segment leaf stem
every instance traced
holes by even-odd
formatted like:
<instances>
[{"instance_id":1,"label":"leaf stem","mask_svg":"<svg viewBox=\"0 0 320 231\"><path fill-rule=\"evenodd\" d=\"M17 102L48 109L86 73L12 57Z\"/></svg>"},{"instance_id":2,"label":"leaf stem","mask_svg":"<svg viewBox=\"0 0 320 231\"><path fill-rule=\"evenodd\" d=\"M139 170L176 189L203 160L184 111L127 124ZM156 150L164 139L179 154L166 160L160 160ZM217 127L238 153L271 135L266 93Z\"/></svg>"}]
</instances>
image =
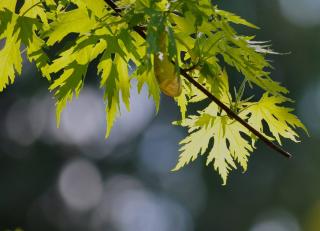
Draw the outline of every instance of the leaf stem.
<instances>
[{"instance_id":1,"label":"leaf stem","mask_svg":"<svg viewBox=\"0 0 320 231\"><path fill-rule=\"evenodd\" d=\"M188 81L205 94L209 99L215 103L222 109L226 112L228 116L236 120L264 142L267 146L288 158L292 158L292 155L288 152L278 145L274 143L267 138L261 133L249 124L238 115L234 112L226 105L222 102L216 97L212 94L203 86L199 83L192 77L188 74L188 70L179 67L181 75L185 77ZM111 0L104 0L112 9L117 15L121 17L121 14L122 10L118 8L118 6ZM147 37L146 32L145 34L144 30L140 27L137 26L133 28L142 38L146 39ZM173 61L172 62L175 64Z\"/></svg>"}]
</instances>

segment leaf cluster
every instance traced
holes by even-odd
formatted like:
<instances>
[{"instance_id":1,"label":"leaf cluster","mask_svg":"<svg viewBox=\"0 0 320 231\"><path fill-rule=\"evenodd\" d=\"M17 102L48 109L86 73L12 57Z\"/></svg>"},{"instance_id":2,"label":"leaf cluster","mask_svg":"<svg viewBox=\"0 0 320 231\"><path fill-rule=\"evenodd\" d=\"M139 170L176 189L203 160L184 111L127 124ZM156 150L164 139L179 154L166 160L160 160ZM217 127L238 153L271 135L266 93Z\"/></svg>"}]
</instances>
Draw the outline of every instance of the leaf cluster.
<instances>
[{"instance_id":1,"label":"leaf cluster","mask_svg":"<svg viewBox=\"0 0 320 231\"><path fill-rule=\"evenodd\" d=\"M158 111L161 92L156 78L154 66L154 56L165 55L176 65L176 71L179 76L179 67L187 70L188 74L205 87L215 96L256 129L267 136L271 140L275 139L280 145L283 137L298 142L297 128L306 129L296 116L292 115L292 109L281 105L292 100L286 97L288 90L279 83L271 79L269 70L272 68L265 55L274 54L267 43L254 41L254 36L242 36L233 27L237 24L254 29L258 28L235 14L219 9L215 2L207 0L121 0L113 1L120 9L116 12L103 0L25 0L20 8L17 4L17 0L0 0L0 39L5 42L0 51L0 92L10 84L13 84L16 76L21 74L22 68L23 53L36 65L42 74L49 82L49 90L55 92L57 123L59 124L62 111L73 98L79 96L84 86L88 68L91 62L97 61L97 80L104 91L104 99L106 106L107 138L120 111L122 102L130 111L130 90L133 78L137 80L140 91L144 84L148 86L149 96L153 98ZM173 170L178 170L201 155L207 155L207 165L212 165L221 176L225 185L229 171L240 165L246 171L249 156L255 148L257 137L228 115L213 103L194 115L187 115L188 105L206 100L206 95L183 78L182 85L182 94L175 99L181 110L181 120L175 123L188 128L189 134L181 143L181 154L177 165ZM226 67L236 69L240 75L234 77L244 81L235 94L231 94ZM265 92L258 101L243 98L246 85L260 88ZM145 40L136 32L138 28L146 33ZM129 75L129 63L135 67L134 73ZM161 47L163 38L167 47Z\"/></svg>"}]
</instances>

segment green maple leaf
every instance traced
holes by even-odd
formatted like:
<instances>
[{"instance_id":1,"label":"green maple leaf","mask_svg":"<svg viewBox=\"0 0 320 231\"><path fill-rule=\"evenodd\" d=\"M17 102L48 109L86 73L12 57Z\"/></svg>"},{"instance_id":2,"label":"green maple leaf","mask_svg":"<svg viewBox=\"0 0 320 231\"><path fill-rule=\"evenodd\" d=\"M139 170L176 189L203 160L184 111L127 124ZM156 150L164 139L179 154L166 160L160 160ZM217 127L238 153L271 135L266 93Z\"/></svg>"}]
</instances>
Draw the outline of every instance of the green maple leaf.
<instances>
[{"instance_id":1,"label":"green maple leaf","mask_svg":"<svg viewBox=\"0 0 320 231\"><path fill-rule=\"evenodd\" d=\"M36 35L36 31L41 28L41 24L35 19L23 16L20 16L6 9L5 10L0 11L1 28L0 26L1 37L6 38L5 44L4 48L0 51L1 57L1 61L0 65L6 64L2 69L2 74L0 82L0 91L2 91L9 83L13 83L15 78L15 72L21 75L22 63L22 57L20 49L23 44L26 48L29 60L34 61L41 71L43 67L47 65L48 59L47 55L43 52L42 47L45 43ZM43 71L43 74L49 79L50 79L49 75Z\"/></svg>"},{"instance_id":2,"label":"green maple leaf","mask_svg":"<svg viewBox=\"0 0 320 231\"><path fill-rule=\"evenodd\" d=\"M219 108L212 102L207 108L199 112L199 115L189 117L179 122L181 126L188 128L189 135L180 143L182 146L180 150L181 152L178 163L174 169L175 172L180 169L192 161L195 161L199 155L208 154L206 165L213 164L214 169L218 171L223 180L223 184L226 184L228 175L231 170L237 168L235 162L239 163L246 172L247 168L248 157L253 150L253 148L249 141L250 133L247 129L237 122L224 114L221 114ZM221 75L222 81L221 89L223 93L229 92L228 77L224 71ZM228 93L220 96L222 101L228 104L229 98ZM212 148L209 148L212 141L213 143Z\"/></svg>"},{"instance_id":3,"label":"green maple leaf","mask_svg":"<svg viewBox=\"0 0 320 231\"><path fill-rule=\"evenodd\" d=\"M8 26L8 25L12 20L13 14L10 10L6 9L2 9L0 12L0 34L3 38L4 34L3 33L5 32Z\"/></svg>"},{"instance_id":4,"label":"green maple leaf","mask_svg":"<svg viewBox=\"0 0 320 231\"><path fill-rule=\"evenodd\" d=\"M35 19L38 17L40 18L44 26L44 27L48 28L49 21L47 13L45 9L42 4L43 2L43 0L26 0L20 10L20 15L21 15ZM46 4L50 5L54 4L53 0L51 1L46 1Z\"/></svg>"},{"instance_id":5,"label":"green maple leaf","mask_svg":"<svg viewBox=\"0 0 320 231\"><path fill-rule=\"evenodd\" d=\"M0 3L0 9L4 9L5 8L11 11L12 12L16 11L15 10L15 6L16 7L17 0L1 0Z\"/></svg>"},{"instance_id":6,"label":"green maple leaf","mask_svg":"<svg viewBox=\"0 0 320 231\"><path fill-rule=\"evenodd\" d=\"M106 15L107 11L107 7L105 2L103 1L105 0L94 0L96 1L88 0L73 0L73 3L77 5L79 8L83 9L87 9L91 10L94 14L100 18Z\"/></svg>"},{"instance_id":7,"label":"green maple leaf","mask_svg":"<svg viewBox=\"0 0 320 231\"><path fill-rule=\"evenodd\" d=\"M89 62L96 58L99 54L103 52L106 47L105 41L101 40L97 40L92 37L83 36L77 41L76 45L61 53L59 58L56 59L52 64L45 67L44 72L50 75L60 72L62 69L63 73L58 79L57 78L54 82L50 87L49 90L56 90L55 94L57 101L56 107L57 123L59 126L61 114L67 103L67 102L72 100L74 94L75 92L77 97L79 95L83 85L83 79L85 78L88 65ZM88 45L86 46L81 46L80 44L85 41ZM80 48L77 46L80 45Z\"/></svg>"},{"instance_id":8,"label":"green maple leaf","mask_svg":"<svg viewBox=\"0 0 320 231\"><path fill-rule=\"evenodd\" d=\"M183 87L183 89L181 95L175 98L176 101L180 109L181 115L182 120L186 118L187 108L189 101L190 95L190 91L189 93L186 87ZM183 85L187 84L184 81L183 80Z\"/></svg>"},{"instance_id":9,"label":"green maple leaf","mask_svg":"<svg viewBox=\"0 0 320 231\"><path fill-rule=\"evenodd\" d=\"M149 98L151 95L156 105L156 109L158 112L160 105L160 89L154 73L153 70L150 69L150 62L149 64L147 59L146 62L147 63L142 63L137 69L137 70L134 74L134 75L138 81L138 91L139 93L144 85L146 85L148 87L149 93Z\"/></svg>"},{"instance_id":10,"label":"green maple leaf","mask_svg":"<svg viewBox=\"0 0 320 231\"><path fill-rule=\"evenodd\" d=\"M106 111L107 119L107 127L106 138L110 135L111 130L116 119L120 112L120 97L119 93L122 92L122 100L126 106L127 110L130 110L130 82L128 72L128 66L126 61L119 56L116 56L113 61L110 55L106 52L103 57L98 67L99 72L102 78L101 81L100 86L105 88Z\"/></svg>"},{"instance_id":11,"label":"green maple leaf","mask_svg":"<svg viewBox=\"0 0 320 231\"><path fill-rule=\"evenodd\" d=\"M242 18L239 16L227 11L221 10L216 8L215 11L216 14L222 17L229 22L236 23L234 24L239 24L256 29L258 29L259 28L255 25Z\"/></svg>"},{"instance_id":12,"label":"green maple leaf","mask_svg":"<svg viewBox=\"0 0 320 231\"><path fill-rule=\"evenodd\" d=\"M206 164L208 165L213 164L214 169L218 171L223 180L223 184L226 184L227 177L231 169L237 169L235 162L238 162L246 172L247 168L248 157L253 150L253 148L248 140L250 132L240 124L231 119L226 116L215 116L217 108L213 105L210 110L206 110L205 112L201 112L199 116L195 116L185 120L181 125L189 128L190 135L180 142L182 146L180 150L181 152L178 163L174 170L177 171L190 162L195 160L200 155L208 154ZM213 141L213 145L211 149L209 149L211 140Z\"/></svg>"},{"instance_id":13,"label":"green maple leaf","mask_svg":"<svg viewBox=\"0 0 320 231\"><path fill-rule=\"evenodd\" d=\"M117 117L119 112L120 106L119 107L120 101L119 90L117 86L118 77L119 75L117 67L112 61L111 58L107 58L107 60L100 62L101 66L99 68L102 74L102 79L100 85L101 87L105 87L105 91L106 111L106 115L107 127L106 136L107 138L110 134L111 130Z\"/></svg>"},{"instance_id":14,"label":"green maple leaf","mask_svg":"<svg viewBox=\"0 0 320 231\"><path fill-rule=\"evenodd\" d=\"M46 71L49 65L49 59L48 55L44 52L43 47L45 47L45 42L33 32L33 36L32 41L27 48L27 56L30 61L30 62L34 62L41 72L49 81L51 80L50 73Z\"/></svg>"},{"instance_id":15,"label":"green maple leaf","mask_svg":"<svg viewBox=\"0 0 320 231\"><path fill-rule=\"evenodd\" d=\"M15 73L21 74L22 68L22 58L20 52L21 41L18 38L18 34L14 32L14 26L16 21L16 17L12 13L10 17L11 21L7 23L6 29L3 33L0 38L6 38L4 47L0 51L0 92L10 83L12 84L15 79ZM9 17L6 11L0 11L1 18L5 18Z\"/></svg>"},{"instance_id":16,"label":"green maple leaf","mask_svg":"<svg viewBox=\"0 0 320 231\"><path fill-rule=\"evenodd\" d=\"M27 48L33 40L36 35L35 34L35 30L37 30L40 25L37 20L32 18L26 17L18 17L16 20L14 28L14 33L18 33L18 40L22 40L21 41Z\"/></svg>"},{"instance_id":17,"label":"green maple leaf","mask_svg":"<svg viewBox=\"0 0 320 231\"><path fill-rule=\"evenodd\" d=\"M22 58L20 52L20 44L16 42L16 37L12 37L11 39L7 39L5 42L5 46L4 47L0 52L0 93L10 82L11 84L14 82L15 78L15 72L16 72L21 75L22 65Z\"/></svg>"},{"instance_id":18,"label":"green maple leaf","mask_svg":"<svg viewBox=\"0 0 320 231\"><path fill-rule=\"evenodd\" d=\"M90 30L95 28L96 22L94 18L89 15L88 11L79 8L66 12L60 13L57 17L56 21L50 24L50 30L46 32L43 36L48 38L47 45L51 46L60 41L66 36L71 33L75 33L84 34L90 32Z\"/></svg>"},{"instance_id":19,"label":"green maple leaf","mask_svg":"<svg viewBox=\"0 0 320 231\"><path fill-rule=\"evenodd\" d=\"M241 114L244 116L250 115L248 122L251 125L259 131L263 133L268 129L263 125L263 121L266 121L268 128L279 144L281 144L281 137L292 140L293 141L298 142L298 134L293 130L297 128L302 128L308 134L306 127L302 123L296 116L291 113L293 109L281 106L279 106L289 100L285 98L280 96L273 96L267 93L265 93L262 98L258 102L254 103L248 103L247 108L243 110Z\"/></svg>"},{"instance_id":20,"label":"green maple leaf","mask_svg":"<svg viewBox=\"0 0 320 231\"><path fill-rule=\"evenodd\" d=\"M57 98L56 107L56 112L57 124L59 127L61 118L61 113L67 104L67 102L72 100L74 95L74 94L78 97L83 86L84 81L83 81L86 75L88 65L82 65L75 62L73 62L66 68L64 70L63 74L56 80L54 82L49 88L50 91L56 90L55 95L56 100Z\"/></svg>"}]
</instances>

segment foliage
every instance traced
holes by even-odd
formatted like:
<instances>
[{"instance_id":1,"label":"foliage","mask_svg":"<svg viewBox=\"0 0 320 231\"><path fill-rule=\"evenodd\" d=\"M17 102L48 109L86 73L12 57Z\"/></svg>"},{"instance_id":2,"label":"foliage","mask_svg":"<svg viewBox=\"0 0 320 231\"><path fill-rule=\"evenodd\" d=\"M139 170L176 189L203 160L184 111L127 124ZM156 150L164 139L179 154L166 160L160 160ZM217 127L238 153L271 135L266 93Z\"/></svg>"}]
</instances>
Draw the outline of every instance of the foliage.
<instances>
[{"instance_id":1,"label":"foliage","mask_svg":"<svg viewBox=\"0 0 320 231\"><path fill-rule=\"evenodd\" d=\"M181 154L177 165L173 170L178 170L201 155L207 154L207 165L212 165L220 174L225 185L229 171L237 167L236 162L246 171L249 155L255 148L256 137L239 123L230 117L212 102L195 115L187 115L188 105L206 100L205 95L185 79L180 79L179 68L187 70L188 74L204 86L215 96L256 129L265 134L270 140L274 139L281 145L281 137L298 142L298 136L294 129L299 128L306 130L303 124L291 113L292 109L281 106L287 102L292 102L287 97L288 90L270 78L270 64L266 59L266 55L274 53L266 43L254 41L254 36L244 36L237 33L232 24L237 24L255 29L258 27L235 15L217 8L215 1L203 0L124 0L113 1L121 10L121 16L108 6L107 1L99 0L25 0L23 4L17 4L17 0L0 0L0 39L5 43L0 52L0 92L10 84L13 84L16 76L21 74L23 55L25 53L29 61L34 62L42 74L50 83L49 90L55 92L57 121L59 126L61 112L73 98L79 96L84 85L88 66L94 60L98 61L97 70L100 86L105 92L107 129L106 136L108 137L115 120L120 113L120 104L124 103L130 111L130 89L132 79L137 79L140 91L143 85L148 86L150 96L155 102L156 108L159 109L160 91L166 92L163 86L158 84L159 77L174 80L176 90L173 95L181 110L181 120L175 123L188 128L189 134L181 143ZM228 66L238 71L244 82L233 95L229 89L229 78L226 70ZM254 101L252 97L243 100L246 85L259 87L265 92L259 100ZM136 31L136 27L146 32L146 39L142 38ZM136 66L135 71L130 77L128 69L129 64ZM159 62L164 69L171 70L160 74Z\"/></svg>"}]
</instances>

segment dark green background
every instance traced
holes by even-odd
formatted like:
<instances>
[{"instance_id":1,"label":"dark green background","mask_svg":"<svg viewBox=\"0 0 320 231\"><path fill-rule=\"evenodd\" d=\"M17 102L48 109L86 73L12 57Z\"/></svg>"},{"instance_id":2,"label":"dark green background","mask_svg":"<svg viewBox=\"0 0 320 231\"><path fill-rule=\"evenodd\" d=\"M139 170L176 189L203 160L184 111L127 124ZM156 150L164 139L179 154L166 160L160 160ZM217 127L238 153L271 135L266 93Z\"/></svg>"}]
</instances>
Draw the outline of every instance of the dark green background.
<instances>
[{"instance_id":1,"label":"dark green background","mask_svg":"<svg viewBox=\"0 0 320 231\"><path fill-rule=\"evenodd\" d=\"M241 32L257 35L258 40L271 40L275 51L292 53L290 55L270 57L275 68L271 76L291 90L290 97L296 100L296 113L308 127L311 137L302 135L300 144L284 142L284 147L294 154L294 158L289 161L260 143L250 159L248 171L244 174L240 170L231 172L227 186L222 186L220 179L211 167L205 167L203 157L177 174L170 172L178 156L178 142L186 133L182 128L170 126L170 122L179 118L178 110L170 98L162 97L160 114L155 119L150 113L150 107L142 97L136 113L130 114L114 130L114 145L103 145L104 125L93 126L97 131L88 127L103 120L103 102L96 96L100 96L93 66L88 75L88 80L91 84L63 116L64 122L59 130L53 128L55 122L52 95L44 90L49 86L46 80L38 76L33 67L26 63L22 78L17 78L16 83L0 95L0 229L21 227L27 230L58 230L175 231L195 230L242 231L320 231L320 157L319 153L320 131L320 16L320 5L317 0L294 1L288 0L235 0L218 2L220 7L239 14L263 29L258 31L246 30ZM75 167L74 175L64 178L71 168ZM61 186L62 179L68 179L66 185ZM128 127L128 123L134 125L138 119L137 127ZM71 127L65 127L69 120L73 123ZM297 11L299 16L291 16ZM144 116L145 120L134 116ZM239 78L236 74L230 78ZM70 114L76 117L69 119ZM97 190L102 193L96 195Z\"/></svg>"}]
</instances>

